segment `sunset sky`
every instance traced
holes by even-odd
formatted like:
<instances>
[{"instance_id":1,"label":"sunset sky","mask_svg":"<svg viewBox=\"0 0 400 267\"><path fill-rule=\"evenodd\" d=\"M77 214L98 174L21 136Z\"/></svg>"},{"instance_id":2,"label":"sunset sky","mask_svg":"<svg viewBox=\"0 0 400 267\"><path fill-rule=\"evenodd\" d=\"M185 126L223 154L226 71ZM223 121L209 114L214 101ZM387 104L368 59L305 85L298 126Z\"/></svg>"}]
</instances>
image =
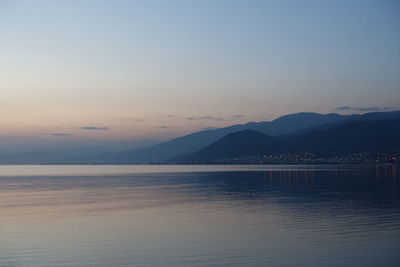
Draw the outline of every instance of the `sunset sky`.
<instances>
[{"instance_id":1,"label":"sunset sky","mask_svg":"<svg viewBox=\"0 0 400 267\"><path fill-rule=\"evenodd\" d=\"M399 1L198 1L0 1L0 145L14 138L53 140L84 140L88 138L108 140L168 139L209 127L219 127L250 121L270 120L285 114L306 111L325 113L364 113L370 111L398 109L400 102L400 6Z\"/></svg>"}]
</instances>

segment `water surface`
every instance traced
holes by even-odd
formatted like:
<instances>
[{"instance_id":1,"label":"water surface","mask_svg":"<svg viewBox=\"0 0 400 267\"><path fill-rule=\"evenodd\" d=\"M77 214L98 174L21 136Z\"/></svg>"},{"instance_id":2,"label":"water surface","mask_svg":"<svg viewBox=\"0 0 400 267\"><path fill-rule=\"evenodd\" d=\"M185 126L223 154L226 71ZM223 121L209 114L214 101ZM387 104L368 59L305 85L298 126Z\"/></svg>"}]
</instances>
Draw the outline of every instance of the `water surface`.
<instances>
[{"instance_id":1,"label":"water surface","mask_svg":"<svg viewBox=\"0 0 400 267\"><path fill-rule=\"evenodd\" d=\"M0 166L0 266L355 266L400 266L400 178L396 166L387 165L378 167L358 166Z\"/></svg>"}]
</instances>

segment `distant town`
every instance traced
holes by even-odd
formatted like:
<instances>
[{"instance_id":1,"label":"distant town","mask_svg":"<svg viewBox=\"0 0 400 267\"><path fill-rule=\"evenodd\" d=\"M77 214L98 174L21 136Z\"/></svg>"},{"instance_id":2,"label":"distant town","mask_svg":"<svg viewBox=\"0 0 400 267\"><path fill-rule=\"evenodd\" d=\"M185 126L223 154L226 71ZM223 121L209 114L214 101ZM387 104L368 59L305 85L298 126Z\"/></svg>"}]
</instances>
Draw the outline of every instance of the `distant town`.
<instances>
[{"instance_id":1,"label":"distant town","mask_svg":"<svg viewBox=\"0 0 400 267\"><path fill-rule=\"evenodd\" d=\"M182 164L383 164L387 163L394 164L400 164L400 151L395 152L370 152L354 153L343 155L339 155L327 157L321 157L311 152L299 153L276 153L229 158L210 160L199 161L193 160L188 160L177 163Z\"/></svg>"}]
</instances>

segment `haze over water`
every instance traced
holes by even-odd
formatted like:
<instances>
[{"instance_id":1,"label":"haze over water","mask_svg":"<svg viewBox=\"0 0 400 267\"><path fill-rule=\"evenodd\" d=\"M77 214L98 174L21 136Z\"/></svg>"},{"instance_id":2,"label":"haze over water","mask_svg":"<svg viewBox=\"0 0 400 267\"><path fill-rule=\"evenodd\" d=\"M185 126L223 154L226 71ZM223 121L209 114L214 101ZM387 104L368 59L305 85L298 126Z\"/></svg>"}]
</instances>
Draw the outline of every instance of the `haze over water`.
<instances>
[{"instance_id":1,"label":"haze over water","mask_svg":"<svg viewBox=\"0 0 400 267\"><path fill-rule=\"evenodd\" d=\"M144 166L0 166L0 266L202 266L206 265L223 266L398 266L400 262L398 251L400 243L400 178L397 166L386 165L377 168L354 166Z\"/></svg>"}]
</instances>

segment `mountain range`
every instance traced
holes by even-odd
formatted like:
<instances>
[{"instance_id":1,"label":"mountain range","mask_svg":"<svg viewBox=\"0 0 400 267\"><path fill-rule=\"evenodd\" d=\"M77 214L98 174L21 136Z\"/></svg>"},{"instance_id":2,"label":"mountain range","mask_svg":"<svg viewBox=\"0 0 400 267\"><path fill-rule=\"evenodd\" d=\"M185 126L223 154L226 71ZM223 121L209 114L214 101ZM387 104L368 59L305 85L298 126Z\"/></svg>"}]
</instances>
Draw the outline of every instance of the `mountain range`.
<instances>
[{"instance_id":1,"label":"mountain range","mask_svg":"<svg viewBox=\"0 0 400 267\"><path fill-rule=\"evenodd\" d=\"M341 115L333 113L329 114L307 113L305 112L286 115L278 118L272 121L250 122L245 124L240 124L222 128L197 132L162 143L140 149L127 151L115 154L113 160L117 162L135 162L139 163L146 162L161 162L180 155L192 153L218 140L228 134L245 130L255 130L270 135L285 135L312 127L341 121L349 118L353 115Z\"/></svg>"},{"instance_id":2,"label":"mountain range","mask_svg":"<svg viewBox=\"0 0 400 267\"><path fill-rule=\"evenodd\" d=\"M226 136L214 143L194 153L188 155L175 158L175 161L209 162L210 160L225 159L230 159L253 155L259 155L277 153L312 153L320 157L324 157L340 155L352 153L384 151L400 151L400 119L393 119L389 120L373 120L349 121L340 125L327 129L318 129L305 134L298 134L286 136L270 136L254 130L246 130L230 134Z\"/></svg>"},{"instance_id":3,"label":"mountain range","mask_svg":"<svg viewBox=\"0 0 400 267\"><path fill-rule=\"evenodd\" d=\"M353 121L374 120L393 119L400 118L400 111L392 111L390 112L375 112L363 114L345 115L341 115L333 113L325 114L311 113L307 112L291 114L280 117L272 121L252 122L211 130L202 131L191 134L162 143L140 149L121 152L114 155L112 160L116 162L138 163L159 162L163 162L179 156L193 153L215 142L229 134L246 130L254 130L270 136L281 136L302 134L321 129L327 129L341 125L341 124Z\"/></svg>"},{"instance_id":4,"label":"mountain range","mask_svg":"<svg viewBox=\"0 0 400 267\"><path fill-rule=\"evenodd\" d=\"M280 117L272 121L251 122L244 124L239 124L217 129L200 131L164 142L136 149L113 151L102 148L87 147L59 150L32 151L28 153L0 154L0 164L80 164L84 163L99 164L138 164L176 162L187 160L226 157L264 153L268 150L272 152L297 150L302 151L310 150L320 153L340 153L345 152L344 148L338 149L342 146L358 150L353 145L357 144L365 149L377 149L370 144L350 141L349 140L361 141L360 136L368 136L364 133L374 134L378 130L388 129L395 132L400 140L398 129L383 125L375 122L400 119L400 111L392 111L390 112L376 112L363 114L343 115L334 113L322 114L307 112L291 114ZM375 141L388 136L378 135L373 136ZM358 134L350 135L350 131ZM365 123L371 120L371 124Z\"/></svg>"}]
</instances>

